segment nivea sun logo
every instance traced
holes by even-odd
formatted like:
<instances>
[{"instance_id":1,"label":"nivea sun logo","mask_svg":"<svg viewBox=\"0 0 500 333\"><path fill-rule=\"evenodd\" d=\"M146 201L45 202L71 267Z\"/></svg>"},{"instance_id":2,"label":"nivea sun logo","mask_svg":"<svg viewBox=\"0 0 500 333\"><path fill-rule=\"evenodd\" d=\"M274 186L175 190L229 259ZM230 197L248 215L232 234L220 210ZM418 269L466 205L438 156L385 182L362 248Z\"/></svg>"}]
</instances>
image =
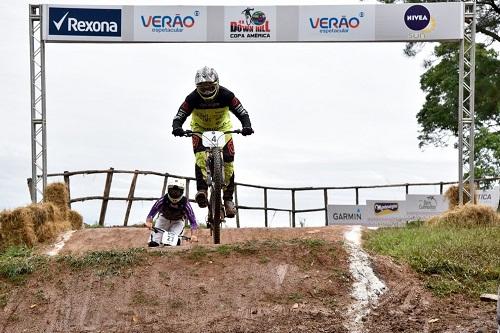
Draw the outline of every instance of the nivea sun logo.
<instances>
[{"instance_id":1,"label":"nivea sun logo","mask_svg":"<svg viewBox=\"0 0 500 333\"><path fill-rule=\"evenodd\" d=\"M429 10L425 7L421 5L415 5L410 7L409 7L404 16L405 24L412 30L416 31L420 31L426 28L429 24L431 18Z\"/></svg>"}]
</instances>

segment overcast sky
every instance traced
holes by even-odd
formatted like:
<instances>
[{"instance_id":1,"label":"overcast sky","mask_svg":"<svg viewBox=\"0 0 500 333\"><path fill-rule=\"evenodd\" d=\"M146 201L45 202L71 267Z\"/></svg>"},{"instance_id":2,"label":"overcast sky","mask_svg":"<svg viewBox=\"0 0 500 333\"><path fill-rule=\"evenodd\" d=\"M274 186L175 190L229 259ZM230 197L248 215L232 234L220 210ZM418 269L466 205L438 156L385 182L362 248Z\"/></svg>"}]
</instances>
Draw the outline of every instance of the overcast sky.
<instances>
[{"instance_id":1,"label":"overcast sky","mask_svg":"<svg viewBox=\"0 0 500 333\"><path fill-rule=\"evenodd\" d=\"M457 181L458 152L452 148L418 148L416 115L425 99L419 84L424 56L430 51L409 59L403 55L404 43L336 43L228 44L47 44L46 52L48 173L106 168L152 170L194 177L194 160L189 139L171 136L171 122L180 104L193 89L196 69L205 65L212 66L218 71L221 84L234 92L250 114L255 134L248 137L235 136L237 182L284 187L309 186L339 186L448 181ZM0 60L0 209L8 209L27 204L31 201L25 179L31 176L28 1L2 0L0 4ZM105 177L87 176L72 179L72 195L101 195ZM161 178L145 177L139 180L136 194L148 196L160 195L162 183ZM361 191L361 204L367 199L404 199L404 190ZM84 214L85 222L92 223L98 219L100 203L74 206ZM354 204L354 191L338 191L330 194L330 203ZM127 196L131 177L114 177L113 194ZM240 204L253 205L262 203L255 191L241 191ZM124 1L93 2L101 4L149 4L176 5L178 1ZM133 223L146 216L152 202L134 204ZM124 203L110 209L110 224L121 223ZM300 5L300 1L276 1L252 1L252 5ZM188 4L225 5L224 1L193 1ZM411 191L437 193L436 186ZM90 1L61 1L57 4L84 4ZM314 1L309 4L332 4L327 1ZM276 198L276 206L284 200L277 193ZM239 0L230 5L248 4ZM240 123L233 117L235 128Z\"/></svg>"}]
</instances>

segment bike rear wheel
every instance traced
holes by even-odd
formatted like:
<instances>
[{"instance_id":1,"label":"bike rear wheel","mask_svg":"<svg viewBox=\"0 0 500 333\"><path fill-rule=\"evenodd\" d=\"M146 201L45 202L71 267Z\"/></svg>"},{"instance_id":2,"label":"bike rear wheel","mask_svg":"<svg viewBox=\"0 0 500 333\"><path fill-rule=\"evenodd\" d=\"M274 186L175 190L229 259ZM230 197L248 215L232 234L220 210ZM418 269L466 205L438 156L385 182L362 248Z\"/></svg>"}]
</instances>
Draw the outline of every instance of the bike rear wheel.
<instances>
[{"instance_id":1,"label":"bike rear wheel","mask_svg":"<svg viewBox=\"0 0 500 333\"><path fill-rule=\"evenodd\" d=\"M221 195L223 179L222 169L223 165L222 159L220 151L216 151L213 155L213 174L212 191L210 199L210 204L212 212L213 222L213 238L214 244L220 244L220 225L222 221L222 204Z\"/></svg>"}]
</instances>

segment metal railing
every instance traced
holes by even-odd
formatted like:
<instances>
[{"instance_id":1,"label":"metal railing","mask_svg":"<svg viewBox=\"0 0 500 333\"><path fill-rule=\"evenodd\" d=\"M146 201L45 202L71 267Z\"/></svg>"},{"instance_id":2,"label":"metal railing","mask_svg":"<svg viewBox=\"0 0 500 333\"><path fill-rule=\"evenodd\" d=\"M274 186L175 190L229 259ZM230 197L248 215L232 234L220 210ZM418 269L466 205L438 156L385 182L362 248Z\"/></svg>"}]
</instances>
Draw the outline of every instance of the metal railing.
<instances>
[{"instance_id":1,"label":"metal railing","mask_svg":"<svg viewBox=\"0 0 500 333\"><path fill-rule=\"evenodd\" d=\"M296 214L324 211L325 219L325 225L328 225L328 216L327 212L328 202L328 190L351 190L355 191L355 204L359 205L359 198L360 190L366 189L387 188L404 188L407 195L410 187L429 186L435 186L439 185L441 195L443 192L444 186L458 184L458 181L453 182L403 183L399 184L356 186L322 187L293 187L289 188L266 186L242 183L235 183L235 187L234 198L236 207L240 210L260 210L264 211L264 226L269 227L268 211L279 212L288 212L291 216L291 226L296 227ZM192 203L195 200L190 198L189 187L191 181L195 181L196 178L152 171L128 170L116 170L112 168L106 170L89 170L47 174L47 177L63 177L65 183L67 187L69 196L69 204L77 202L83 202L89 200L102 200L99 221L99 225L104 226L108 202L114 200L127 202L123 225L127 226L133 201L156 201L160 197L139 197L135 196L135 192L138 175L152 175L164 178L161 193L162 197L166 192L167 183L169 178L178 178L186 180L186 191L185 195ZM71 194L70 177L78 175L88 175L90 174L106 174L106 179L103 194L101 195L71 198ZM323 191L323 203L321 208L305 209L297 209L296 193L304 191ZM238 188L243 187L254 188L263 190L264 203L263 206L251 206L239 205L238 198ZM128 197L110 196L112 182L114 174L133 174ZM268 205L268 190L283 191L290 191L292 196L291 209L272 207ZM500 180L500 177L475 179L478 188L481 183L494 182ZM236 226L240 228L240 217L238 212L236 215ZM32 179L28 177L28 187L31 188L32 184Z\"/></svg>"}]
</instances>

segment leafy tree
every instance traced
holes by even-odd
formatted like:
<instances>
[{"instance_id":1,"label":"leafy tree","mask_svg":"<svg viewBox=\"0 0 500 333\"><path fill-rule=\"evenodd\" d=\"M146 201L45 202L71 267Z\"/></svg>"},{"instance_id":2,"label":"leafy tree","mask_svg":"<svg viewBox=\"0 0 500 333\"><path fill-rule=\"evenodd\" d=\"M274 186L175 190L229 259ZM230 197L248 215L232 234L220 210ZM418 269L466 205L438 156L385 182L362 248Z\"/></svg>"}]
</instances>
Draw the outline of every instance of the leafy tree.
<instances>
[{"instance_id":1,"label":"leafy tree","mask_svg":"<svg viewBox=\"0 0 500 333\"><path fill-rule=\"evenodd\" d=\"M476 43L475 118L475 146L474 157L476 166L475 171L475 177L500 176L500 62L499 55L491 46L500 42L500 1L488 0L481 0L476 2L476 8L478 13L476 31L481 34L484 43ZM421 88L426 94L426 100L422 108L417 115L417 120L421 127L418 138L420 148L427 145L446 146L451 137L458 137L458 96L459 82L458 71L459 49L458 43L439 43L434 49L432 59L428 59L423 63L426 71L421 77ZM403 52L410 57L416 55L422 48L423 43L407 43ZM385 0L386 3L401 2L416 3L424 1L419 0L399 1Z\"/></svg>"}]
</instances>

